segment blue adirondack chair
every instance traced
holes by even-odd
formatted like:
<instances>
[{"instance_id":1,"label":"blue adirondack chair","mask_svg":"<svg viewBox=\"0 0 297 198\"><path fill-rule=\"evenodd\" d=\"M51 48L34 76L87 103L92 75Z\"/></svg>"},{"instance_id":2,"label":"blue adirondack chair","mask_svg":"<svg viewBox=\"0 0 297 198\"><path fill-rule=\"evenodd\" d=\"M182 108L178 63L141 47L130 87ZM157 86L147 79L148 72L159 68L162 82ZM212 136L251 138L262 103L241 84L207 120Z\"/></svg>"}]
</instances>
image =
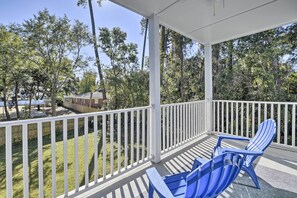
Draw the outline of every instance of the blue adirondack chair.
<instances>
[{"instance_id":1,"label":"blue adirondack chair","mask_svg":"<svg viewBox=\"0 0 297 198\"><path fill-rule=\"evenodd\" d=\"M244 137L234 136L228 136L220 135L218 139L217 144L214 149L212 157L214 157L226 152L232 152L240 154L242 153L246 153L246 151L252 151L262 155L266 148L270 145L273 140L275 136L276 130L276 124L274 120L272 119L268 119L260 124L258 128L258 130L256 134L252 139ZM248 155L245 157L245 161L243 165L242 170L246 172L252 179L258 189L260 189L260 187L255 171L254 172L253 161L260 155ZM223 139L235 140L248 141L249 143L245 148L245 150L235 149L231 148L227 148L221 147L221 143Z\"/></svg>"},{"instance_id":2,"label":"blue adirondack chair","mask_svg":"<svg viewBox=\"0 0 297 198\"><path fill-rule=\"evenodd\" d=\"M151 168L146 171L149 181L149 198L152 198L154 191L162 198L183 197L197 197L201 198L206 197L216 197L228 187L235 179L238 175L243 165L244 160L242 155L231 153L224 153L224 154L217 156L210 160L206 160L201 158L197 158L194 162L192 170L193 171L185 172L169 176L161 177L155 168ZM253 154L253 152L248 152L249 154Z\"/></svg>"}]
</instances>

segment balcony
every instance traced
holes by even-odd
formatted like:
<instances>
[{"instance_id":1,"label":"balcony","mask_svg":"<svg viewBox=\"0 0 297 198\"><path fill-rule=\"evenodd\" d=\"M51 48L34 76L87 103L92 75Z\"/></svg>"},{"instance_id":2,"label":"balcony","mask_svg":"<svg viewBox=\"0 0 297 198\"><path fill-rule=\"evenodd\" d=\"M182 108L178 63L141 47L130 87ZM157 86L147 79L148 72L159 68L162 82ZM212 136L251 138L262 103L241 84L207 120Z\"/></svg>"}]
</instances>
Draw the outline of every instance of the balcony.
<instances>
[{"instance_id":1,"label":"balcony","mask_svg":"<svg viewBox=\"0 0 297 198\"><path fill-rule=\"evenodd\" d=\"M297 192L294 185L297 181L296 130L296 103L265 102L227 101L203 101L161 105L160 147L153 147L153 133L151 129L152 107L146 107L66 116L0 123L0 129L6 131L5 142L1 150L6 153L1 159L1 193L9 197L19 196L24 197L54 197L58 196L83 197L89 196L98 197L131 197L146 196L148 183L144 171L151 166L156 166L162 175L180 172L190 169L193 159L197 157L209 158L216 141L216 135L221 133L249 137L254 137L258 124L267 118L273 117L277 123L277 133L274 142L261 158L256 163L256 171L260 179L261 190L255 189L250 179L245 175L240 175L234 183L223 193L221 197L297 197ZM160 151L161 162L157 164L151 164L155 153L154 149ZM212 134L206 133L207 117L212 117ZM225 142L225 146L238 147L243 147L244 145L232 142ZM212 104L212 112L209 116L206 111L208 104ZM17 134L21 134L21 142L17 143Z\"/></svg>"},{"instance_id":2,"label":"balcony","mask_svg":"<svg viewBox=\"0 0 297 198\"><path fill-rule=\"evenodd\" d=\"M194 157L209 157L216 140L216 134L226 134L253 137L259 124L267 118L274 118L277 123L277 134L274 142L256 164L256 171L260 179L261 190L255 189L246 175L240 175L237 179L221 196L226 197L297 197L296 185L297 181L296 130L296 103L237 101L213 101L212 72L212 45L297 21L296 1L291 0L273 1L269 0L257 1L229 1L221 8L225 1L212 1L208 0L198 1L162 0L146 1L124 0L110 0L149 19L149 50L150 106L137 108L58 117L0 123L0 128L5 136L0 137L1 143L0 195L8 197L87 197L146 197L147 181L144 170L151 166L156 166L163 175L190 169ZM203 44L204 52L205 100L185 103L161 105L160 88L160 24ZM225 142L230 146L241 147L244 145Z\"/></svg>"}]
</instances>

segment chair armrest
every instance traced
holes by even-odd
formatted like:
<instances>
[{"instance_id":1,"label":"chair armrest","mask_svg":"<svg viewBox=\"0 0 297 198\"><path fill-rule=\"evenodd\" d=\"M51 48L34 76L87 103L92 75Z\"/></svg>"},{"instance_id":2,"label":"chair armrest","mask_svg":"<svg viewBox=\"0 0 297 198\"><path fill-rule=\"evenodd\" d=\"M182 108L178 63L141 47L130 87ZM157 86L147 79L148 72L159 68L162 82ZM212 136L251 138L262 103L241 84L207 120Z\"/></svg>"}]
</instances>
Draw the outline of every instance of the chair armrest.
<instances>
[{"instance_id":1,"label":"chair armrest","mask_svg":"<svg viewBox=\"0 0 297 198\"><path fill-rule=\"evenodd\" d=\"M229 153L234 153L241 154L245 156L250 155L259 156L263 155L263 151L253 151L245 150L237 149L229 148L225 148L223 152L226 153L226 152Z\"/></svg>"},{"instance_id":2,"label":"chair armrest","mask_svg":"<svg viewBox=\"0 0 297 198\"><path fill-rule=\"evenodd\" d=\"M171 192L168 188L164 181L156 169L154 167L146 170L146 174L148 178L150 183L150 187L152 187L157 193L160 197L168 198L172 198L174 197Z\"/></svg>"},{"instance_id":3,"label":"chair armrest","mask_svg":"<svg viewBox=\"0 0 297 198\"><path fill-rule=\"evenodd\" d=\"M215 148L220 147L221 145L222 140L224 139L235 140L246 141L250 141L250 138L243 137L239 136L220 135L218 138L217 144Z\"/></svg>"}]
</instances>

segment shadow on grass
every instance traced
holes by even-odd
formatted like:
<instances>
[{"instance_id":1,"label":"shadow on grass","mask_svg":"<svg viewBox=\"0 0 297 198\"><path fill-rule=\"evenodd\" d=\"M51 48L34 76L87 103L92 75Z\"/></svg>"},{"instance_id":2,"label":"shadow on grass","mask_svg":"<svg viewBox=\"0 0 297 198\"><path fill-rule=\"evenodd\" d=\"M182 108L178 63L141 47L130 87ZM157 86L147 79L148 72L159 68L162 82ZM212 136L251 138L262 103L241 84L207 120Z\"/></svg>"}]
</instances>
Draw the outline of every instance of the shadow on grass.
<instances>
[{"instance_id":1,"label":"shadow on grass","mask_svg":"<svg viewBox=\"0 0 297 198\"><path fill-rule=\"evenodd\" d=\"M88 169L90 171L88 171L89 173L88 178L90 179L92 175L93 174L94 174L95 155L92 155L91 161L90 161ZM97 155L98 159L100 154L101 153L103 144L103 141L102 134L98 142L97 146L98 152L98 157ZM82 179L83 180L81 180L79 185L81 186L85 185L85 171Z\"/></svg>"},{"instance_id":2,"label":"shadow on grass","mask_svg":"<svg viewBox=\"0 0 297 198\"><path fill-rule=\"evenodd\" d=\"M18 142L12 143L12 159L13 161L11 166L13 174L13 193L14 197L23 197L23 155L22 142ZM38 142L37 138L33 138L28 140L28 161L29 191L31 197L38 196L38 191L39 187L38 185L39 181L38 174ZM6 191L6 145L1 145L0 148L0 194L4 195ZM51 167L51 156L45 156L45 153L43 153L43 176L44 184L47 182L52 180ZM43 152L46 151L51 150L51 135L46 135L42 137L43 145ZM60 130L56 130L56 143L63 141L63 134ZM63 173L64 169L63 164L56 163L56 174ZM69 130L67 136L68 140L74 139L74 134L73 130ZM83 135L83 127L80 127L78 131L79 131L79 137ZM68 162L68 166L72 165Z\"/></svg>"}]
</instances>

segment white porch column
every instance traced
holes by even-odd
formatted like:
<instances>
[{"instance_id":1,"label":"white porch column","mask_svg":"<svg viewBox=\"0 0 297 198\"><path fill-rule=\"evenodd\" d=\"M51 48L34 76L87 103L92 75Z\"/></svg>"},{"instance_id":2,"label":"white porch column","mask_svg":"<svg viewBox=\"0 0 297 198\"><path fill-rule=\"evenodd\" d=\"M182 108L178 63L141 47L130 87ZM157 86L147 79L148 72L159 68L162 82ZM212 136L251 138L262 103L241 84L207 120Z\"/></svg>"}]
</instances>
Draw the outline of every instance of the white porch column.
<instances>
[{"instance_id":1,"label":"white porch column","mask_svg":"<svg viewBox=\"0 0 297 198\"><path fill-rule=\"evenodd\" d=\"M149 72L150 80L149 78L150 86L150 104L152 108L150 115L151 143L151 153L153 158L153 162L157 163L160 162L161 148L161 120L160 97L160 51L159 47L160 43L159 32L159 18L155 15L149 16Z\"/></svg>"},{"instance_id":2,"label":"white porch column","mask_svg":"<svg viewBox=\"0 0 297 198\"><path fill-rule=\"evenodd\" d=\"M206 104L206 129L208 134L210 134L212 131L212 101L213 97L212 82L212 47L210 43L208 43L204 45L205 61L205 100L207 101Z\"/></svg>"}]
</instances>

